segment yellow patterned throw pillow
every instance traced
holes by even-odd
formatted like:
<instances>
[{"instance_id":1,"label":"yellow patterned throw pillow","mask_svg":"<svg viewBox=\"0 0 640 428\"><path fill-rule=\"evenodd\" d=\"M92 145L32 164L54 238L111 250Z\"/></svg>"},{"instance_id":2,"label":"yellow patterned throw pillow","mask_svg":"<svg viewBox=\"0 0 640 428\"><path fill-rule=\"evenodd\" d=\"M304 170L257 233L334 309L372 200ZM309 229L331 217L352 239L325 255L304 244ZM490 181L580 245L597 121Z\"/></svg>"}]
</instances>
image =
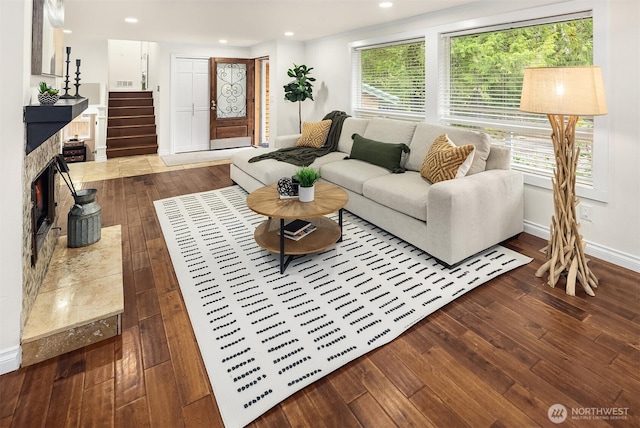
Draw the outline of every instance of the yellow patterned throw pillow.
<instances>
[{"instance_id":1,"label":"yellow patterned throw pillow","mask_svg":"<svg viewBox=\"0 0 640 428\"><path fill-rule=\"evenodd\" d=\"M421 165L420 172L423 177L434 183L451 179L464 177L469 169L473 160L475 146L471 144L457 147L445 133L437 138L431 146Z\"/></svg>"},{"instance_id":2,"label":"yellow patterned throw pillow","mask_svg":"<svg viewBox=\"0 0 640 428\"><path fill-rule=\"evenodd\" d=\"M301 138L300 136L295 146L302 147L321 148L325 143L332 121L330 120L323 120L319 122L303 122Z\"/></svg>"}]
</instances>

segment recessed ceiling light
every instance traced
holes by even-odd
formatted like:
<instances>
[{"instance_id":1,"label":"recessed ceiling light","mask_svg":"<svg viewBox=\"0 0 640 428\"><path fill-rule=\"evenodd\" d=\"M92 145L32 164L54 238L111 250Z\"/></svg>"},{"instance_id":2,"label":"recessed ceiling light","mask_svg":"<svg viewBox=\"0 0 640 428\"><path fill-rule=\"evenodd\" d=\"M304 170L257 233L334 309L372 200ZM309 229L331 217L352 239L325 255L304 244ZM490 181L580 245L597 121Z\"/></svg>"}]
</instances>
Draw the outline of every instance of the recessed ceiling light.
<instances>
[{"instance_id":1,"label":"recessed ceiling light","mask_svg":"<svg viewBox=\"0 0 640 428\"><path fill-rule=\"evenodd\" d=\"M288 37L295 35L294 34L294 33L290 31L288 31L283 34Z\"/></svg>"},{"instance_id":2,"label":"recessed ceiling light","mask_svg":"<svg viewBox=\"0 0 640 428\"><path fill-rule=\"evenodd\" d=\"M133 17L127 17L126 19L125 17L125 22L130 23L137 23L138 21L138 19Z\"/></svg>"},{"instance_id":3,"label":"recessed ceiling light","mask_svg":"<svg viewBox=\"0 0 640 428\"><path fill-rule=\"evenodd\" d=\"M224 44L228 43L227 42L227 40L225 39L221 39L220 38L219 43Z\"/></svg>"},{"instance_id":4,"label":"recessed ceiling light","mask_svg":"<svg viewBox=\"0 0 640 428\"><path fill-rule=\"evenodd\" d=\"M72 32L72 30L67 29L63 29L63 33L67 34L71 34Z\"/></svg>"},{"instance_id":5,"label":"recessed ceiling light","mask_svg":"<svg viewBox=\"0 0 640 428\"><path fill-rule=\"evenodd\" d=\"M382 8L389 8L393 6L393 3L391 2L385 1L387 2L383 2L379 3L379 7Z\"/></svg>"}]
</instances>

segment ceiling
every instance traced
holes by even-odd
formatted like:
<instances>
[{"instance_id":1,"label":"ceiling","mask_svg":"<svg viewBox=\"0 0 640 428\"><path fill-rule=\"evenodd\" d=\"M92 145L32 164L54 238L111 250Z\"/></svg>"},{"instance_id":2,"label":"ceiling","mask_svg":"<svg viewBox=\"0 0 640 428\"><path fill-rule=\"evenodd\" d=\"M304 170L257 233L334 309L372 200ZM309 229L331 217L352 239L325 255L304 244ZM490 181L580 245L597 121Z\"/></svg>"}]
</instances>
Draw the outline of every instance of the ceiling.
<instances>
[{"instance_id":1,"label":"ceiling","mask_svg":"<svg viewBox=\"0 0 640 428\"><path fill-rule=\"evenodd\" d=\"M379 7L379 0L149 0L65 0L65 28L73 31L74 37L200 44L205 45L218 44L221 39L227 40L227 46L247 47L274 40L285 39L284 31L293 31L291 39L297 41L308 41L356 29L379 25L427 13L472 3L477 0L393 0L393 6L385 9ZM129 24L123 20L127 17L138 18L138 24Z\"/></svg>"}]
</instances>

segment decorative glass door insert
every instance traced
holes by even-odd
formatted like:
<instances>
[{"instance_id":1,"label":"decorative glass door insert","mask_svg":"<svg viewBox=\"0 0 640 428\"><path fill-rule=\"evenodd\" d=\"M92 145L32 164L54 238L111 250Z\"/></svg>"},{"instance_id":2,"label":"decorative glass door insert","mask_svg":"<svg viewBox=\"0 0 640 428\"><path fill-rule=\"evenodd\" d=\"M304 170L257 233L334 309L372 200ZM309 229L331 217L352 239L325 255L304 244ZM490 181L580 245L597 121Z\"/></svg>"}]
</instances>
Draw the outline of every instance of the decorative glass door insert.
<instances>
[{"instance_id":1,"label":"decorative glass door insert","mask_svg":"<svg viewBox=\"0 0 640 428\"><path fill-rule=\"evenodd\" d=\"M246 117L247 113L247 68L246 64L238 63L216 63L217 93L217 106L216 111L217 118L241 118Z\"/></svg>"}]
</instances>

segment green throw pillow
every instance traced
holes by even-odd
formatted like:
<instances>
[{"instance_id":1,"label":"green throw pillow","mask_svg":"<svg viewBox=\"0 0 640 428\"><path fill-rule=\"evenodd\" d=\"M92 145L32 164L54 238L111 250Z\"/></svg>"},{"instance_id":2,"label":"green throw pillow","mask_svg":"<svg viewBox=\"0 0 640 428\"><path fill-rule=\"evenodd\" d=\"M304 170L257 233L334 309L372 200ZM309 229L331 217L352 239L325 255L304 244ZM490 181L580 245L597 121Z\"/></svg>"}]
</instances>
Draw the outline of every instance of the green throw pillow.
<instances>
[{"instance_id":1,"label":"green throw pillow","mask_svg":"<svg viewBox=\"0 0 640 428\"><path fill-rule=\"evenodd\" d=\"M401 161L403 153L409 153L409 147L403 143L385 143L365 138L356 133L352 135L353 143L349 158L361 160L369 163L383 167L394 173L401 173L406 171L401 165Z\"/></svg>"}]
</instances>

